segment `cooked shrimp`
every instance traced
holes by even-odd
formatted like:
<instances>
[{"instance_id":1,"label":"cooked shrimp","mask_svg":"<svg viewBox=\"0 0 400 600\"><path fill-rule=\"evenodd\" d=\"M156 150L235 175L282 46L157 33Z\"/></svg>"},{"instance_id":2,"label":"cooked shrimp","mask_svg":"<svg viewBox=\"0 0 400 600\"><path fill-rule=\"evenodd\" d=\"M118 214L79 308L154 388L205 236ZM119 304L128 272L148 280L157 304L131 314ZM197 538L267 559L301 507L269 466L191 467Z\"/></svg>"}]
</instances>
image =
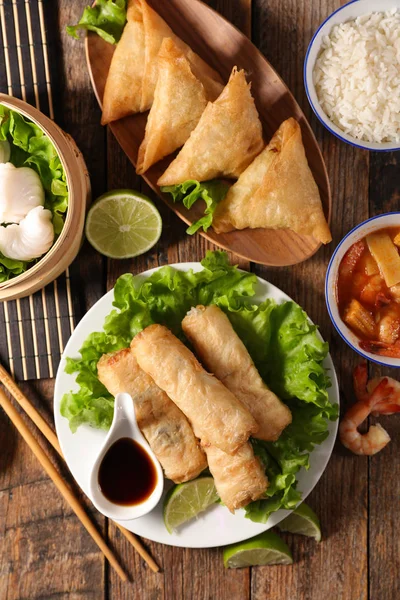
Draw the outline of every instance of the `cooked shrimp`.
<instances>
[{"instance_id":1,"label":"cooked shrimp","mask_svg":"<svg viewBox=\"0 0 400 600\"><path fill-rule=\"evenodd\" d=\"M390 344L376 340L372 341L360 341L360 347L368 352L382 356L386 356L392 358L400 358L400 340L397 340L394 344Z\"/></svg>"},{"instance_id":2,"label":"cooked shrimp","mask_svg":"<svg viewBox=\"0 0 400 600\"><path fill-rule=\"evenodd\" d=\"M388 378L384 378L377 386L373 392L365 400L360 400L347 411L339 427L339 434L342 444L354 453L360 455L371 455L375 454L384 448L390 440L388 433L378 424L370 427L367 433L361 434L358 430L358 428L382 399L390 395L392 389L388 382Z\"/></svg>"},{"instance_id":3,"label":"cooked shrimp","mask_svg":"<svg viewBox=\"0 0 400 600\"><path fill-rule=\"evenodd\" d=\"M378 339L382 342L392 345L397 341L400 335L400 313L398 304L383 306L380 312L380 319L378 325Z\"/></svg>"},{"instance_id":4,"label":"cooked shrimp","mask_svg":"<svg viewBox=\"0 0 400 600\"><path fill-rule=\"evenodd\" d=\"M368 381L367 363L364 361L356 366L353 372L353 381L354 389L357 400L365 402L383 379L383 377L372 379ZM371 414L374 416L396 414L394 413L400 412L400 383L392 378L388 377L387 378L392 392L388 395L387 393L379 400Z\"/></svg>"},{"instance_id":5,"label":"cooked shrimp","mask_svg":"<svg viewBox=\"0 0 400 600\"><path fill-rule=\"evenodd\" d=\"M392 389L392 393L388 396L380 401L376 406L374 411L372 413L373 416L385 415L389 415L394 414L400 411L400 383L392 378L388 377L388 381ZM372 393L376 388L378 384L382 381L383 377L379 378L375 378L369 381L367 385L367 389L368 393Z\"/></svg>"},{"instance_id":6,"label":"cooked shrimp","mask_svg":"<svg viewBox=\"0 0 400 600\"><path fill-rule=\"evenodd\" d=\"M396 302L400 302L400 284L395 284L397 285L391 286L389 292L390 290L391 295Z\"/></svg>"}]
</instances>

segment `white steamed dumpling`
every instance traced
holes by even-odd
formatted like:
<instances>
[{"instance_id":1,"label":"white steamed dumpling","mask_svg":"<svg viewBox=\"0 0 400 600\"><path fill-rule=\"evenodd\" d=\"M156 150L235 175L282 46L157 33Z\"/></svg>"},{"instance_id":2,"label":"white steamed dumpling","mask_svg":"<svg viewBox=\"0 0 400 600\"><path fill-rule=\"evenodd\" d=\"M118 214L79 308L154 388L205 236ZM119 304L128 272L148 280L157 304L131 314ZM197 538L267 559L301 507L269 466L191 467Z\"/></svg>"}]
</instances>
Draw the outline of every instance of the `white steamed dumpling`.
<instances>
[{"instance_id":1,"label":"white steamed dumpling","mask_svg":"<svg viewBox=\"0 0 400 600\"><path fill-rule=\"evenodd\" d=\"M38 174L32 168L26 167L16 167L11 163L0 164L0 224L5 223L19 223L28 213L33 208L44 205L45 196L43 187Z\"/></svg>"},{"instance_id":2,"label":"white steamed dumpling","mask_svg":"<svg viewBox=\"0 0 400 600\"><path fill-rule=\"evenodd\" d=\"M8 140L1 140L0 143L0 163L6 163L9 161L11 153L11 148L9 143Z\"/></svg>"},{"instance_id":3,"label":"white steamed dumpling","mask_svg":"<svg viewBox=\"0 0 400 600\"><path fill-rule=\"evenodd\" d=\"M19 225L13 224L6 227L0 225L0 251L5 257L16 260L27 261L40 257L46 253L52 246L54 239L54 230L52 222L52 212L39 206L30 210L24 219L22 219Z\"/></svg>"}]
</instances>

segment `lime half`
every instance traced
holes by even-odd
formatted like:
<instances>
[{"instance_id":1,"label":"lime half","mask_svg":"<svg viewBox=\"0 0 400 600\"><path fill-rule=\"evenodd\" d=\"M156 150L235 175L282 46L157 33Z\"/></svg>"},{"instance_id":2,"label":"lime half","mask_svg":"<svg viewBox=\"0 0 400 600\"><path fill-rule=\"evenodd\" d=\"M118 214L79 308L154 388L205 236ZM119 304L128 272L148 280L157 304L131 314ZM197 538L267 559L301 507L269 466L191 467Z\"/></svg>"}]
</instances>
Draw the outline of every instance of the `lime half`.
<instances>
[{"instance_id":1,"label":"lime half","mask_svg":"<svg viewBox=\"0 0 400 600\"><path fill-rule=\"evenodd\" d=\"M287 565L293 563L293 559L288 546L278 535L270 531L267 531L241 543L231 545L224 548L223 554L224 566L227 568L237 568L261 565Z\"/></svg>"},{"instance_id":2,"label":"lime half","mask_svg":"<svg viewBox=\"0 0 400 600\"><path fill-rule=\"evenodd\" d=\"M93 247L102 254L110 258L122 259L134 257L142 254L152 248L159 238L162 230L162 222L160 214L152 202L145 196L133 190L113 190L99 197L89 210L86 221L86 236Z\"/></svg>"},{"instance_id":3,"label":"lime half","mask_svg":"<svg viewBox=\"0 0 400 600\"><path fill-rule=\"evenodd\" d=\"M219 498L215 486L214 481L212 477L204 477L177 485L169 491L165 499L164 506L164 520L167 530L171 533L179 526L194 518L213 504L217 502Z\"/></svg>"},{"instance_id":4,"label":"lime half","mask_svg":"<svg viewBox=\"0 0 400 600\"><path fill-rule=\"evenodd\" d=\"M304 535L309 537L313 537L317 542L321 542L321 532L319 519L313 510L304 502L286 518L276 526L282 531L287 531L291 533Z\"/></svg>"}]
</instances>

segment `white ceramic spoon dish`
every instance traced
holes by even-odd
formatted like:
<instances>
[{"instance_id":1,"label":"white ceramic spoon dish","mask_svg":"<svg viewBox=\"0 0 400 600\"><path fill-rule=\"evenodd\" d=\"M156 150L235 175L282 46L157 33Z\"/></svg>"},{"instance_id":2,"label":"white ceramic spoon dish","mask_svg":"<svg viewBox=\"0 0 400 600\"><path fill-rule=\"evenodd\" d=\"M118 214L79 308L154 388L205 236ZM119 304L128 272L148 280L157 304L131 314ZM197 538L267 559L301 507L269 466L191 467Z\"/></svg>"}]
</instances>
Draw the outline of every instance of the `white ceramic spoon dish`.
<instances>
[{"instance_id":1,"label":"white ceramic spoon dish","mask_svg":"<svg viewBox=\"0 0 400 600\"><path fill-rule=\"evenodd\" d=\"M160 500L164 486L164 476L160 464L152 450L142 434L137 424L133 399L128 393L120 393L115 398L114 415L112 423L103 445L94 463L90 477L90 495L94 505L102 514L114 520L130 520L139 518L153 510ZM121 438L127 438L135 441L144 449L154 466L156 473L156 481L155 486L149 497L142 502L132 505L124 505L111 502L103 493L99 484L99 469L104 458L111 447Z\"/></svg>"}]
</instances>

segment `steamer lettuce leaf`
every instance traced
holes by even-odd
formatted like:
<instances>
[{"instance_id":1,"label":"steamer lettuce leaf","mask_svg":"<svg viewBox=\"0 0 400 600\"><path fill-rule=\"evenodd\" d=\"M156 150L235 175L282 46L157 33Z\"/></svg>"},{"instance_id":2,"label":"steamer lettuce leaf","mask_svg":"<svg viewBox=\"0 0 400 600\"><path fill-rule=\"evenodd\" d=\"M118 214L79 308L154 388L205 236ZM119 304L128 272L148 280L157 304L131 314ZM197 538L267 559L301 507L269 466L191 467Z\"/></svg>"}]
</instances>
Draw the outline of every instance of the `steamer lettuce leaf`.
<instances>
[{"instance_id":1,"label":"steamer lettuce leaf","mask_svg":"<svg viewBox=\"0 0 400 600\"><path fill-rule=\"evenodd\" d=\"M86 7L78 24L66 27L67 33L73 37L78 39L78 30L94 31L107 42L115 45L121 37L126 21L126 0L96 0L95 5Z\"/></svg>"},{"instance_id":2,"label":"steamer lettuce leaf","mask_svg":"<svg viewBox=\"0 0 400 600\"><path fill-rule=\"evenodd\" d=\"M212 224L215 211L219 202L223 200L230 186L228 183L222 180L213 180L201 183L196 180L188 180L183 183L171 186L164 186L160 188L163 193L170 193L174 202L182 202L187 209L190 209L197 200L203 200L205 203L204 216L190 226L185 232L191 236L201 228L206 232Z\"/></svg>"},{"instance_id":3,"label":"steamer lettuce leaf","mask_svg":"<svg viewBox=\"0 0 400 600\"><path fill-rule=\"evenodd\" d=\"M203 269L197 273L177 271L167 265L140 283L136 283L132 274L123 275L116 283L114 295L114 309L106 318L102 332L92 333L81 348L80 357L67 360L66 371L75 374L80 390L64 395L61 405L61 414L69 419L71 430L75 431L83 423L108 430L113 417L113 399L97 378L97 362L103 354L129 346L132 338L145 327L153 323L163 323L185 342L181 322L187 311L195 304L217 304L229 317L233 326L243 341L265 381L289 405L294 419L276 442L268 443L257 440L252 441L255 452L264 464L270 483L265 499L250 504L246 509L246 516L254 521L265 522L271 513L280 508L294 508L302 498L296 487L296 474L301 467L309 469L309 453L328 436L328 421L337 419L337 406L330 403L327 390L330 382L322 363L328 352L328 345L320 340L316 326L311 324L300 307L292 301L278 305L270 299L258 304L253 299L257 282L255 275L241 271L229 264L226 252L208 252L202 263Z\"/></svg>"},{"instance_id":4,"label":"steamer lettuce leaf","mask_svg":"<svg viewBox=\"0 0 400 600\"><path fill-rule=\"evenodd\" d=\"M52 212L52 220L56 236L60 233L63 227L68 204L68 193L66 175L56 150L51 141L36 124L30 121L17 112L9 109L0 103L0 141L8 140L11 148L10 162L16 167L27 166L32 168L38 173L45 191L45 207ZM23 262L10 259L0 255L0 283L24 272L35 261Z\"/></svg>"}]
</instances>

